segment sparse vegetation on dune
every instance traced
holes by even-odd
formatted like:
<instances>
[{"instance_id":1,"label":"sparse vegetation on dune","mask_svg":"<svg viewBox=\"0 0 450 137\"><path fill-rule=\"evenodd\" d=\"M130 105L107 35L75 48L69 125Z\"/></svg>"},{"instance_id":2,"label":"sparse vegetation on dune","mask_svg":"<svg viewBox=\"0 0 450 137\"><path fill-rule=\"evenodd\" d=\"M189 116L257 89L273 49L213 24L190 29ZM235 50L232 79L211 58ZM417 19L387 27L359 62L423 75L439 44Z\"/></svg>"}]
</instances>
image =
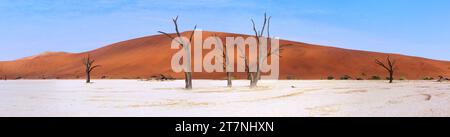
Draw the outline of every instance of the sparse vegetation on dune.
<instances>
[{"instance_id":1,"label":"sparse vegetation on dune","mask_svg":"<svg viewBox=\"0 0 450 137\"><path fill-rule=\"evenodd\" d=\"M426 76L421 79L423 80L434 80L434 78L432 77Z\"/></svg>"},{"instance_id":2,"label":"sparse vegetation on dune","mask_svg":"<svg viewBox=\"0 0 450 137\"><path fill-rule=\"evenodd\" d=\"M158 75L154 75L147 79L145 80L150 81L168 81L175 80L175 78L173 78L173 77L169 75L160 74Z\"/></svg>"},{"instance_id":3,"label":"sparse vegetation on dune","mask_svg":"<svg viewBox=\"0 0 450 137\"><path fill-rule=\"evenodd\" d=\"M376 75L375 75L371 77L370 80L381 80L380 76Z\"/></svg>"},{"instance_id":4,"label":"sparse vegetation on dune","mask_svg":"<svg viewBox=\"0 0 450 137\"><path fill-rule=\"evenodd\" d=\"M286 79L289 80L296 80L297 78L297 77L293 75L290 75L286 76Z\"/></svg>"},{"instance_id":5,"label":"sparse vegetation on dune","mask_svg":"<svg viewBox=\"0 0 450 137\"><path fill-rule=\"evenodd\" d=\"M329 76L328 75L327 80L334 80L334 77L333 76Z\"/></svg>"},{"instance_id":6,"label":"sparse vegetation on dune","mask_svg":"<svg viewBox=\"0 0 450 137\"><path fill-rule=\"evenodd\" d=\"M342 75L340 79L343 80L347 80L351 79L351 76L347 75L343 75L343 77Z\"/></svg>"}]
</instances>

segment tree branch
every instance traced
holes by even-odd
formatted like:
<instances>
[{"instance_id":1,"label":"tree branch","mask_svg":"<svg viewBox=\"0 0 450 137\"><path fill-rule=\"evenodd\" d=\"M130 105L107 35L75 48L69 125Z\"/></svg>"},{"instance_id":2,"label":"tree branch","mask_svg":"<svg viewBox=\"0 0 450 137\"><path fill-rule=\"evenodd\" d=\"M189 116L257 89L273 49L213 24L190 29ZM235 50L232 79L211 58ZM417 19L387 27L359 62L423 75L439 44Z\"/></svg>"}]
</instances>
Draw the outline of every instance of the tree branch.
<instances>
[{"instance_id":1,"label":"tree branch","mask_svg":"<svg viewBox=\"0 0 450 137\"><path fill-rule=\"evenodd\" d=\"M101 67L101 65L96 65L92 67L89 69L89 73L90 72L96 68L99 67Z\"/></svg>"},{"instance_id":2,"label":"tree branch","mask_svg":"<svg viewBox=\"0 0 450 137\"><path fill-rule=\"evenodd\" d=\"M181 37L181 35L179 31L178 26L177 19L178 21L178 16L175 16L177 17L173 19L173 22L175 27L176 33L178 37Z\"/></svg>"},{"instance_id":3,"label":"tree branch","mask_svg":"<svg viewBox=\"0 0 450 137\"><path fill-rule=\"evenodd\" d=\"M253 19L251 19L252 25L253 25L253 29L255 33L255 36L258 37L258 31L256 29L255 23Z\"/></svg>"},{"instance_id":4,"label":"tree branch","mask_svg":"<svg viewBox=\"0 0 450 137\"><path fill-rule=\"evenodd\" d=\"M377 59L375 59L376 64L380 65L381 66L387 70L389 71L390 69L383 63Z\"/></svg>"},{"instance_id":5,"label":"tree branch","mask_svg":"<svg viewBox=\"0 0 450 137\"><path fill-rule=\"evenodd\" d=\"M263 25L260 32L259 36L261 37L263 35L267 21L267 15L268 14L264 13L264 20Z\"/></svg>"},{"instance_id":6,"label":"tree branch","mask_svg":"<svg viewBox=\"0 0 450 137\"><path fill-rule=\"evenodd\" d=\"M191 42L194 35L195 31L197 27L197 25L195 25L193 30L192 31L192 32L189 39L190 41Z\"/></svg>"}]
</instances>

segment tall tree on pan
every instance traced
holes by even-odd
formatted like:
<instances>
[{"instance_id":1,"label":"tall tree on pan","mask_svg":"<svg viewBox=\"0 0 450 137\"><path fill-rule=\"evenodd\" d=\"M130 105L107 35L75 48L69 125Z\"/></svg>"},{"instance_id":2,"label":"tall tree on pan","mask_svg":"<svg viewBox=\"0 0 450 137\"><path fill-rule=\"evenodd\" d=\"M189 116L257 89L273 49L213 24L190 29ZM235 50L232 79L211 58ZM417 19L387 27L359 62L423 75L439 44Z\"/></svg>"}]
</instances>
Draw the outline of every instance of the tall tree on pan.
<instances>
[{"instance_id":1,"label":"tall tree on pan","mask_svg":"<svg viewBox=\"0 0 450 137\"><path fill-rule=\"evenodd\" d=\"M222 47L218 48L222 50L222 54L223 60L222 59L223 65L223 69L226 73L227 81L227 87L232 87L232 72L228 72L226 68L233 67L233 63L232 65L230 60L231 58L229 56L230 52L235 52L233 51L228 51L229 49L228 50L225 44L222 44ZM221 41L219 37L215 34L213 34L213 37L216 39L217 43L222 43L218 41ZM221 45L217 45L215 46L219 46Z\"/></svg>"},{"instance_id":2,"label":"tall tree on pan","mask_svg":"<svg viewBox=\"0 0 450 137\"><path fill-rule=\"evenodd\" d=\"M91 83L91 72L96 68L100 67L100 65L94 65L95 60L91 58L89 54L88 53L87 58L86 56L83 60L83 63L85 67L86 79L86 83Z\"/></svg>"},{"instance_id":3,"label":"tall tree on pan","mask_svg":"<svg viewBox=\"0 0 450 137\"><path fill-rule=\"evenodd\" d=\"M388 71L389 75L388 80L389 78L389 83L393 83L394 75L394 73L396 68L395 64L396 66L396 60L390 60L392 59L388 56L386 60L387 60L387 64L386 64L382 62L377 59L375 59L375 63L382 67L387 71Z\"/></svg>"},{"instance_id":4,"label":"tall tree on pan","mask_svg":"<svg viewBox=\"0 0 450 137\"><path fill-rule=\"evenodd\" d=\"M248 74L250 81L250 87L253 88L257 86L257 84L261 77L261 63L266 60L268 56L274 55L274 53L272 52L267 52L267 54L263 55L264 52L261 50L263 46L268 46L267 47L266 49L271 49L271 44L270 46L271 41L270 32L270 23L271 17L264 13L264 19L263 24L260 31L257 30L255 23L253 19L251 19L252 24L255 35L254 35L257 41L257 45L258 53L256 65L257 67L256 72L247 72L250 74ZM267 33L266 39L267 39L266 45L264 44L266 43L261 42L262 38L264 38L264 33L265 29ZM282 46L281 45L278 49L270 50L271 51L281 51ZM246 60L246 64L247 70L249 65L248 64L249 62L246 57L244 57ZM275 56L279 56L281 55L277 55Z\"/></svg>"},{"instance_id":5,"label":"tall tree on pan","mask_svg":"<svg viewBox=\"0 0 450 137\"><path fill-rule=\"evenodd\" d=\"M190 42L191 42L196 29L197 25L195 25L189 38L189 43L185 43L183 40L180 40L176 38L181 38L181 33L179 32L178 21L178 16L172 19L175 29L176 35L177 37L174 37L171 35L162 31L159 31L157 32L163 34L173 40L175 40L183 47L181 48L187 47L187 49L189 49L188 52L185 53L190 54ZM185 88L188 89L192 89L192 72L184 72L185 74ZM191 60L190 55L187 55L187 63L186 61L188 67L191 67Z\"/></svg>"}]
</instances>

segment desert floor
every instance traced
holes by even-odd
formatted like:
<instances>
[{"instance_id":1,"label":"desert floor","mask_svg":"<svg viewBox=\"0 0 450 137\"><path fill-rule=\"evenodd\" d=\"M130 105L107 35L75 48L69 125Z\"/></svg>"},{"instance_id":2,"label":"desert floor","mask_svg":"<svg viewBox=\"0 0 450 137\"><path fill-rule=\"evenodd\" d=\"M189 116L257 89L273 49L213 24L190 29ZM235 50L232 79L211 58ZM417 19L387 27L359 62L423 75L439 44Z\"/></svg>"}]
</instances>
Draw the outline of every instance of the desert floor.
<instances>
[{"instance_id":1,"label":"desert floor","mask_svg":"<svg viewBox=\"0 0 450 137\"><path fill-rule=\"evenodd\" d=\"M249 81L243 80L234 80L234 88L227 88L225 80L193 80L194 90L184 90L184 81L180 80L163 82L153 81L125 80L94 80L94 84L86 84L81 80L9 80L0 82L0 116L158 116L192 116L196 117L223 116L314 116L430 116L450 116L450 82L439 83L434 81L397 81L391 85L384 81L320 80L262 80L257 89L249 89L248 85Z\"/></svg>"}]
</instances>

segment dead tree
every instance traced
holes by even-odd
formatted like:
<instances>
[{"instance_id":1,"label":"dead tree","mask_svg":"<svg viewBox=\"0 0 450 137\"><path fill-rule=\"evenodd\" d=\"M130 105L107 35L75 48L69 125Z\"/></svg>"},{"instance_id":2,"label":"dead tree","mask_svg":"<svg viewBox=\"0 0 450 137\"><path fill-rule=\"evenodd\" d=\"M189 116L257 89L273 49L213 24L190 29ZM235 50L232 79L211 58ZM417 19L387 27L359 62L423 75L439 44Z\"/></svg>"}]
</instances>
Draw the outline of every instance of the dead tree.
<instances>
[{"instance_id":1,"label":"dead tree","mask_svg":"<svg viewBox=\"0 0 450 137\"><path fill-rule=\"evenodd\" d=\"M270 46L271 41L270 34L270 21L271 17L269 15L269 18L265 12L264 15L264 19L263 24L260 31L257 30L256 27L254 20L252 18L251 20L257 44L257 50L258 50L256 66L257 66L256 72L249 72L249 63L248 58L247 56L243 56L240 58L244 58L247 75L250 80L250 87L252 88L256 87L258 82L261 78L261 68L260 64L273 54L274 56L274 52L276 52L281 51L282 46L281 46L277 49L271 50L271 44ZM263 38L264 33L265 29L267 31L267 35L266 37L267 41L266 45L262 45L265 43L262 43L260 38ZM268 50L272 52L269 52L265 55L262 54L262 46L267 46L267 50ZM245 52L246 51L241 49L240 48L241 52ZM275 56L280 56L279 54Z\"/></svg>"},{"instance_id":2,"label":"dead tree","mask_svg":"<svg viewBox=\"0 0 450 137\"><path fill-rule=\"evenodd\" d=\"M377 59L375 59L375 63L387 70L389 74L389 83L393 83L393 81L394 77L393 79L395 68L396 70L395 64L396 66L396 62L395 60L391 60L389 56L388 56L386 60L387 60L387 64L386 64L382 62Z\"/></svg>"},{"instance_id":3,"label":"dead tree","mask_svg":"<svg viewBox=\"0 0 450 137\"><path fill-rule=\"evenodd\" d=\"M441 75L437 77L439 77L440 78L436 81L438 82L442 82L450 79L444 77Z\"/></svg>"},{"instance_id":4,"label":"dead tree","mask_svg":"<svg viewBox=\"0 0 450 137\"><path fill-rule=\"evenodd\" d=\"M257 67L256 72L250 72L250 77L251 82L250 83L250 87L252 88L256 87L259 80L260 80L261 72L260 65L265 57L268 56L270 56L270 52L266 55L262 55L262 46L264 46L262 42L261 43L260 38L263 38L264 32L266 29L267 31L267 44L270 43L270 32L269 28L271 16L268 17L266 13L264 13L264 19L263 24L260 31L257 30L256 27L255 23L253 19L251 19L252 24L254 33L255 33L255 37L257 41L257 48L259 52L258 51L257 61L256 63ZM266 46L269 47L269 45ZM266 27L267 24L267 29Z\"/></svg>"},{"instance_id":5,"label":"dead tree","mask_svg":"<svg viewBox=\"0 0 450 137\"><path fill-rule=\"evenodd\" d=\"M190 43L191 42L197 26L196 24L193 29L189 39L189 43L185 43L184 44L183 40L177 40L176 37L174 37L170 35L169 34L162 31L159 31L157 32L163 34L173 40L175 40L180 44L182 48L188 46L188 48L191 44ZM185 74L185 88L188 89L192 89L192 72L184 72ZM181 35L178 28L178 24L177 19L178 21L178 16L173 19L172 20L174 24L175 29L177 37L180 38L181 36ZM189 61L184 63L188 63L187 67L188 65L190 68L191 61L190 56L187 56ZM190 51L185 52L189 54L190 54Z\"/></svg>"},{"instance_id":6,"label":"dead tree","mask_svg":"<svg viewBox=\"0 0 450 137\"><path fill-rule=\"evenodd\" d=\"M227 51L226 46L223 51L223 55L225 56L225 61L224 70L226 71L227 79L227 87L232 87L232 72L228 72L227 69L228 66L231 65L229 59L230 59L228 55L228 49Z\"/></svg>"},{"instance_id":7,"label":"dead tree","mask_svg":"<svg viewBox=\"0 0 450 137\"><path fill-rule=\"evenodd\" d=\"M88 54L86 58L83 59L83 63L85 67L86 77L86 83L91 83L91 72L96 68L101 66L99 65L94 65L95 60L91 59L90 55Z\"/></svg>"},{"instance_id":8,"label":"dead tree","mask_svg":"<svg viewBox=\"0 0 450 137\"><path fill-rule=\"evenodd\" d=\"M223 67L224 72L226 72L227 82L227 87L232 87L232 72L228 72L227 69L228 67L232 67L232 63L231 65L230 62L229 53L227 48L225 44L222 44L222 47L220 49L222 50L222 54L223 60L222 59ZM217 42L218 44L220 40L219 38L216 34L213 34L213 37L215 37ZM219 46L221 45L217 45L215 46ZM233 50L232 52L234 52Z\"/></svg>"}]
</instances>

